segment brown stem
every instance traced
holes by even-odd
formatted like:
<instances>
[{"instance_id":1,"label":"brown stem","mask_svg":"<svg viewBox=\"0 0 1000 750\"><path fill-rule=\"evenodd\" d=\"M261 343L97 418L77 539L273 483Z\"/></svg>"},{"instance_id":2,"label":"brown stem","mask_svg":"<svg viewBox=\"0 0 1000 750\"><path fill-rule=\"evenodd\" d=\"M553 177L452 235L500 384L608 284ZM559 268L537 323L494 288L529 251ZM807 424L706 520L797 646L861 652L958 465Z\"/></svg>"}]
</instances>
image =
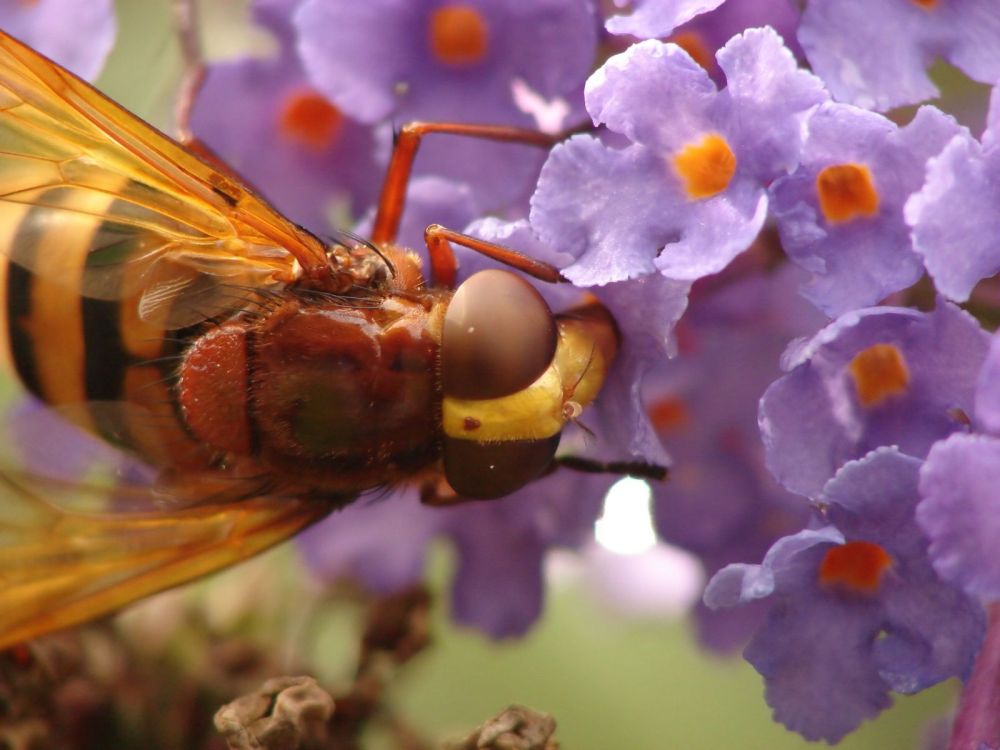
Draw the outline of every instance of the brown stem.
<instances>
[{"instance_id":1,"label":"brown stem","mask_svg":"<svg viewBox=\"0 0 1000 750\"><path fill-rule=\"evenodd\" d=\"M983 748L1000 748L1000 603L994 603L988 606L989 623L987 633L975 663L971 677L963 689L949 744L947 750L979 750Z\"/></svg>"}]
</instances>

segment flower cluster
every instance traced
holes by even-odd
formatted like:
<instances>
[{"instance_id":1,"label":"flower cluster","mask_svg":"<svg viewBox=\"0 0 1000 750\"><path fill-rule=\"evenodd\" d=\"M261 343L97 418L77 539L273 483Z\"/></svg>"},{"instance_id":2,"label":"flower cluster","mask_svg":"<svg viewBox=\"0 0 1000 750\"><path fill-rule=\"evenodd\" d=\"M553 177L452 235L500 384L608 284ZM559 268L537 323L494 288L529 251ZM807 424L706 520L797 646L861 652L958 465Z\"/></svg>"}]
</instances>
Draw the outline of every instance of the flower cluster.
<instances>
[{"instance_id":1,"label":"flower cluster","mask_svg":"<svg viewBox=\"0 0 1000 750\"><path fill-rule=\"evenodd\" d=\"M424 226L435 223L513 248L558 267L568 284L538 286L556 311L596 298L612 313L622 337L621 353L596 404L568 432L562 448L601 462L670 465L670 478L653 486L653 519L661 539L695 554L712 578L696 614L703 643L720 650L739 648L762 676L775 719L808 738L835 742L891 704L890 692L912 694L950 677L969 677L987 628L983 604L999 597L1000 339L990 336L1000 313L994 278L1000 271L1000 13L995 0L808 0L804 2L736 0L383 0L255 0L254 21L274 38L275 55L214 62L193 108L192 131L293 218L321 234L346 225L362 233L370 227L394 129L411 120L490 124L571 133L550 150L435 134L420 148L398 240L421 255ZM558 470L501 500L441 510L425 507L409 486L338 513L304 534L298 544L309 569L324 582L351 576L376 592L389 592L420 578L428 543L444 537L458 550L452 604L455 618L498 638L523 634L542 613L546 551L587 544L614 476ZM3 24L89 77L99 68L106 44L74 49L62 33L42 33L51 0L5 13ZM945 112L925 102L939 92L928 73L937 57L993 90L985 129L970 112ZM460 279L495 262L458 250ZM114 16L86 4L110 41Z\"/></svg>"}]
</instances>

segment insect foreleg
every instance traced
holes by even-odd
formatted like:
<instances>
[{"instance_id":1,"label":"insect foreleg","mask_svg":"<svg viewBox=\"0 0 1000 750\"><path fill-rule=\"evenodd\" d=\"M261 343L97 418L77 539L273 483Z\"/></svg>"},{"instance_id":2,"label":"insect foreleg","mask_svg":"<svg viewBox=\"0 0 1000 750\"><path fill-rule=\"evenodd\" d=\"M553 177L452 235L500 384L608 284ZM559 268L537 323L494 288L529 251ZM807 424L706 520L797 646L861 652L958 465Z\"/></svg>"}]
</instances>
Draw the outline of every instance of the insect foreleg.
<instances>
[{"instance_id":1,"label":"insect foreleg","mask_svg":"<svg viewBox=\"0 0 1000 750\"><path fill-rule=\"evenodd\" d=\"M425 229L425 241L429 253L431 282L437 285L454 289L457 267L451 243L466 247L507 265L542 281L550 283L567 282L556 267L542 261L531 258L515 250L448 229L440 225L432 224Z\"/></svg>"},{"instance_id":2,"label":"insect foreleg","mask_svg":"<svg viewBox=\"0 0 1000 750\"><path fill-rule=\"evenodd\" d=\"M423 136L432 133L441 133L537 146L543 148L551 148L563 138L561 134L554 135L535 130L506 126L483 125L460 123L441 123L413 122L403 126L396 136L394 147L379 200L378 208L371 237L375 244L392 243L396 238L405 202L407 188L414 160Z\"/></svg>"}]
</instances>

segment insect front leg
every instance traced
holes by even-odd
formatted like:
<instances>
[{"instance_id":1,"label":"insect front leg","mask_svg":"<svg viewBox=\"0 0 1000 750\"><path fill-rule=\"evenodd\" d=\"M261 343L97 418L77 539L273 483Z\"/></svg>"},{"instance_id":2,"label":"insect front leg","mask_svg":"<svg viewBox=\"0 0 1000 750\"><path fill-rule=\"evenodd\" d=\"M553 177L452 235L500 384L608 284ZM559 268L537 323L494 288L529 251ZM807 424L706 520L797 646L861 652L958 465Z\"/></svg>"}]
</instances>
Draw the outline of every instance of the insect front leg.
<instances>
[{"instance_id":1,"label":"insect front leg","mask_svg":"<svg viewBox=\"0 0 1000 750\"><path fill-rule=\"evenodd\" d=\"M440 225L432 224L426 228L424 236L430 259L430 273L432 283L454 289L457 270L457 265L451 243L466 247L547 283L559 283L567 281L555 266L529 257L515 250L448 229Z\"/></svg>"},{"instance_id":2,"label":"insect front leg","mask_svg":"<svg viewBox=\"0 0 1000 750\"><path fill-rule=\"evenodd\" d=\"M550 148L564 138L563 134L549 134L536 130L506 126L483 125L462 123L441 123L413 122L403 126L396 136L394 147L383 185L371 237L376 244L392 243L396 238L405 203L407 188L414 160L423 137L432 133L439 133Z\"/></svg>"}]
</instances>

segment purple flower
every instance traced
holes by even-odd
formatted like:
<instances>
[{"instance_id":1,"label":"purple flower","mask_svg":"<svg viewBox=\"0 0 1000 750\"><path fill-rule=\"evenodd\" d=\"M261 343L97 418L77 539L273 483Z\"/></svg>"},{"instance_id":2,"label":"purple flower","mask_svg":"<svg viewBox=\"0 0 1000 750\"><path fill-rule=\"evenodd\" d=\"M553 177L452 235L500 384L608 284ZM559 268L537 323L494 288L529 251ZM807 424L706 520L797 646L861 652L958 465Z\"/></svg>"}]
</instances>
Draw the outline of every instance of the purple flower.
<instances>
[{"instance_id":1,"label":"purple flower","mask_svg":"<svg viewBox=\"0 0 1000 750\"><path fill-rule=\"evenodd\" d=\"M788 490L813 497L842 464L883 445L897 445L903 453L922 458L936 441L964 428L965 417L972 409L976 373L986 353L988 337L971 315L942 300L931 314L900 308L873 308L845 314L810 340L791 346L783 358L784 375L768 388L761 401L759 419L769 469Z\"/></svg>"},{"instance_id":2,"label":"purple flower","mask_svg":"<svg viewBox=\"0 0 1000 750\"><path fill-rule=\"evenodd\" d=\"M776 30L797 59L804 60L804 54L798 44L795 35L799 20L800 12L789 0L728 0L714 10L697 16L675 29L668 40L677 44L686 50L692 58L708 71L717 84L724 85L725 79L714 58L716 52L734 35L751 28L769 26Z\"/></svg>"},{"instance_id":3,"label":"purple flower","mask_svg":"<svg viewBox=\"0 0 1000 750\"><path fill-rule=\"evenodd\" d=\"M1000 18L994 0L810 0L806 6L799 30L799 39L815 72L825 81L834 98L868 109L884 111L896 106L921 102L938 95L938 90L925 72L935 57L943 57L975 80L992 83L1000 78Z\"/></svg>"},{"instance_id":4,"label":"purple flower","mask_svg":"<svg viewBox=\"0 0 1000 750\"><path fill-rule=\"evenodd\" d=\"M933 446L921 471L920 489L923 500L917 510L917 518L931 541L930 553L936 569L942 577L959 585L970 594L993 600L1000 597L1000 560L996 553L996 541L1000 532L1000 514L998 510L996 489L1000 480L1000 337L994 335L978 378L972 424L982 434L957 434Z\"/></svg>"},{"instance_id":5,"label":"purple flower","mask_svg":"<svg viewBox=\"0 0 1000 750\"><path fill-rule=\"evenodd\" d=\"M771 605L767 620L743 654L762 675L775 719L809 739L834 742L890 705L889 690L913 694L949 677L968 675L985 629L985 615L979 603L936 576L927 556L927 541L914 520L920 461L893 448L880 448L859 460L846 463L824 488L818 500L828 524L778 540L759 565L730 565L715 576L706 590L705 601L712 607L729 606L767 599Z\"/></svg>"},{"instance_id":6,"label":"purple flower","mask_svg":"<svg viewBox=\"0 0 1000 750\"><path fill-rule=\"evenodd\" d=\"M448 508L430 508L419 505L414 492L403 491L338 512L299 537L298 543L308 567L320 578L331 582L352 576L375 591L386 592L421 577L427 545L435 538L444 538L453 544L459 560L452 586L452 615L456 622L477 628L496 639L523 635L541 615L544 601L543 561L548 550L558 546L577 547L590 541L605 493L616 477L585 475L562 469L503 499L472 503Z\"/></svg>"},{"instance_id":7,"label":"purple flower","mask_svg":"<svg viewBox=\"0 0 1000 750\"><path fill-rule=\"evenodd\" d=\"M46 55L84 79L93 80L99 74L114 43L117 27L112 0L90 0L83 2L76 0L37 0L33 2L17 2L9 0L0 5L0 28Z\"/></svg>"},{"instance_id":8,"label":"purple flower","mask_svg":"<svg viewBox=\"0 0 1000 750\"><path fill-rule=\"evenodd\" d=\"M766 184L797 166L803 120L824 95L817 78L797 68L793 57L772 29L755 29L733 38L717 57L729 83L720 93L704 70L676 45L647 40L612 58L589 79L586 90L587 106L595 121L624 136L629 145L616 149L591 136L577 136L553 149L532 200L531 224L545 242L574 256L575 260L563 273L576 284L588 286L636 277L657 271L670 278L691 280L719 271L755 239L767 213Z\"/></svg>"},{"instance_id":9,"label":"purple flower","mask_svg":"<svg viewBox=\"0 0 1000 750\"><path fill-rule=\"evenodd\" d=\"M913 285L923 273L922 261L913 249L909 228L903 220L903 204L923 183L925 162L939 153L960 128L954 120L933 107L922 107L908 126L901 128L882 116L849 105L828 103L820 108L809 120L809 133L797 171L776 181L771 189L772 210L781 234L782 244L791 259L814 274L802 293L831 317L852 309L875 304L891 293Z\"/></svg>"},{"instance_id":10,"label":"purple flower","mask_svg":"<svg viewBox=\"0 0 1000 750\"><path fill-rule=\"evenodd\" d=\"M319 578L330 583L349 578L360 581L367 589L380 594L390 593L422 578L428 545L441 529L444 514L449 511L422 506L415 491L398 491L384 498L362 499L315 525L297 537L297 546L309 570Z\"/></svg>"},{"instance_id":11,"label":"purple flower","mask_svg":"<svg viewBox=\"0 0 1000 750\"><path fill-rule=\"evenodd\" d=\"M369 206L377 195L388 154L388 131L377 136L370 127L348 118L308 83L295 50L293 31L286 15L292 3L282 0L278 2L258 2L255 7L256 20L275 35L279 45L278 55L267 59L248 59L211 65L192 112L193 133L273 201L284 214L322 235L337 226L347 226Z\"/></svg>"},{"instance_id":12,"label":"purple flower","mask_svg":"<svg viewBox=\"0 0 1000 750\"><path fill-rule=\"evenodd\" d=\"M726 0L634 0L630 3L626 0L613 0L617 7L633 6L631 12L626 15L611 16L606 22L605 27L611 34L628 34L641 39L664 37L672 33L676 27L703 13L711 11L723 4Z\"/></svg>"},{"instance_id":13,"label":"purple flower","mask_svg":"<svg viewBox=\"0 0 1000 750\"><path fill-rule=\"evenodd\" d=\"M994 87L987 127L980 144L966 132L956 135L938 157L929 160L924 188L909 199L905 207L906 222L913 228L913 242L938 290L950 299L960 302L967 301L976 282L1000 271L1000 180L1000 148L996 145L1000 132L1000 93Z\"/></svg>"},{"instance_id":14,"label":"purple flower","mask_svg":"<svg viewBox=\"0 0 1000 750\"><path fill-rule=\"evenodd\" d=\"M757 403L769 383L779 374L778 361L781 352L791 337L818 329L824 319L792 292L802 274L790 265L768 276L756 275L729 284L710 294L696 297L679 325L680 355L652 376L645 392L655 426L673 460L669 481L654 487L656 526L662 538L699 556L709 576L729 563L758 560L779 536L803 528L808 510L801 500L783 490L765 469L757 424ZM732 611L699 610L695 613L702 643L720 651L741 647L758 624L761 607Z\"/></svg>"},{"instance_id":15,"label":"purple flower","mask_svg":"<svg viewBox=\"0 0 1000 750\"><path fill-rule=\"evenodd\" d=\"M513 87L517 79L545 98L564 97L577 89L588 73L596 51L596 23L587 0L544 0L527 4L518 0L473 0L454 4L439 0L373 0L369 2L306 0L295 15L303 61L315 86L345 112L365 122L391 121L397 126L411 120L482 123L531 127L534 120L516 105ZM438 174L477 186L488 206L502 206L525 193L545 155L538 149L458 137L433 136L422 146L417 171Z\"/></svg>"}]
</instances>

